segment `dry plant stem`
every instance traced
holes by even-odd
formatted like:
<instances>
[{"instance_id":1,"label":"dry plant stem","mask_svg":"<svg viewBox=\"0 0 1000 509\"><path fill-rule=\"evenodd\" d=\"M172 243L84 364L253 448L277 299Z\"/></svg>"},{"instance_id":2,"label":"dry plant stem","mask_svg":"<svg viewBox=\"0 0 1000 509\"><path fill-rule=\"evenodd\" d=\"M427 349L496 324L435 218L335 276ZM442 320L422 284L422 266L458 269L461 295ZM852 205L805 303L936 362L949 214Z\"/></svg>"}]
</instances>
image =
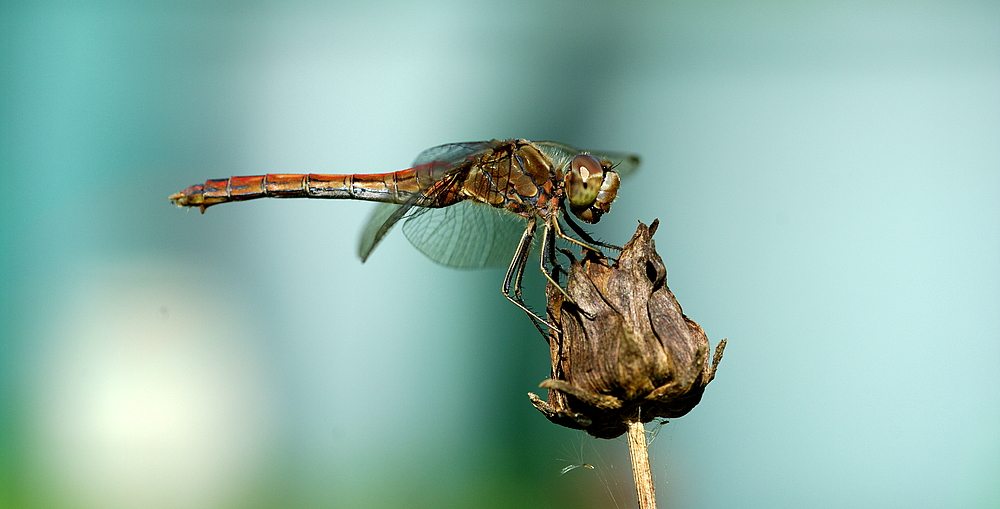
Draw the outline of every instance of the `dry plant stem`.
<instances>
[{"instance_id":1,"label":"dry plant stem","mask_svg":"<svg viewBox=\"0 0 1000 509\"><path fill-rule=\"evenodd\" d=\"M656 509L654 487L649 464L644 424L637 420L628 420L627 425L627 433L633 474L637 492L640 509Z\"/></svg>"}]
</instances>

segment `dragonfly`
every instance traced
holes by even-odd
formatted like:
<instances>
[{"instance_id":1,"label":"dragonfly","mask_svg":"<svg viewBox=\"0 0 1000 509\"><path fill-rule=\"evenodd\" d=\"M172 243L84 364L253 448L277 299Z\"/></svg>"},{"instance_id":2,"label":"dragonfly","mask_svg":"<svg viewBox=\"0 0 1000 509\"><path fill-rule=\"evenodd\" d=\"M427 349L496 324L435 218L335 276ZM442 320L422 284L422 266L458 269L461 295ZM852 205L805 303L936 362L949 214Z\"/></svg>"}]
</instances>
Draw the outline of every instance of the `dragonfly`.
<instances>
[{"instance_id":1,"label":"dragonfly","mask_svg":"<svg viewBox=\"0 0 1000 509\"><path fill-rule=\"evenodd\" d=\"M508 267L501 290L504 296L528 314L544 336L543 326L559 330L527 308L522 295L522 280L537 232L541 230L540 267L546 278L562 290L554 276L558 278L555 239L562 239L599 253L601 248L622 249L593 239L572 218L593 225L609 210L619 191L620 174L635 169L640 158L626 153L585 151L559 142L512 139L443 144L421 152L409 169L377 174L272 174L211 179L169 196L176 206L206 208L217 204L261 198L311 198L363 200L380 202L362 232L358 253L363 263L388 232L399 221L408 240L431 259L446 266L465 268L504 266ZM564 222L579 238L568 235L563 226Z\"/></svg>"}]
</instances>

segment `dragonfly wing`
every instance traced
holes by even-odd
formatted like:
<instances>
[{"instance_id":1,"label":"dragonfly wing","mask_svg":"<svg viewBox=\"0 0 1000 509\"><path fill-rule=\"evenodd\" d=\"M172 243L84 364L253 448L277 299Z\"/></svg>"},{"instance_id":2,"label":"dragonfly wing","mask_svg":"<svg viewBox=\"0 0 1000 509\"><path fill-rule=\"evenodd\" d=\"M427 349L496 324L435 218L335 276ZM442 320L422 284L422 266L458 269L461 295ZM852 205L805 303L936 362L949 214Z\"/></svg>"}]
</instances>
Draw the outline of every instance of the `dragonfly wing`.
<instances>
[{"instance_id":1,"label":"dragonfly wing","mask_svg":"<svg viewBox=\"0 0 1000 509\"><path fill-rule=\"evenodd\" d=\"M466 160L468 157L476 155L494 147L497 142L491 141L478 141L476 142L466 142L445 144L433 147L425 150L418 155L413 164L414 167L434 162L445 162L454 163Z\"/></svg>"},{"instance_id":2,"label":"dragonfly wing","mask_svg":"<svg viewBox=\"0 0 1000 509\"><path fill-rule=\"evenodd\" d=\"M439 185L443 179L455 175L455 171L460 171L463 162L484 152L497 148L502 142L495 141L486 141L453 143L436 146L423 151L417 157L413 164L415 167L437 162L446 163L452 166L451 170L441 172L439 178L428 187L437 189L424 195L428 197L435 192L448 192L448 185ZM359 246L359 255L364 262L389 230L401 219L411 215L420 214L423 209L418 207L411 211L420 196L415 194L408 203L402 204L381 204L377 206L362 232L361 240Z\"/></svg>"},{"instance_id":3,"label":"dragonfly wing","mask_svg":"<svg viewBox=\"0 0 1000 509\"><path fill-rule=\"evenodd\" d=\"M572 146L558 142L548 141L539 141L534 144L554 148L564 153L570 158L579 154L590 154L600 159L609 161L613 164L613 169L621 176L628 174L635 170L638 166L640 161L638 156L633 154L610 151L592 151L582 150Z\"/></svg>"},{"instance_id":4,"label":"dragonfly wing","mask_svg":"<svg viewBox=\"0 0 1000 509\"><path fill-rule=\"evenodd\" d=\"M430 148L421 152L413 163L413 167L423 166L431 163L440 162L450 164L452 168L442 172L435 181L430 184L429 188L437 188L433 191L425 192L423 196L429 197L436 192L448 192L448 186L434 186L444 179L454 175L456 171L460 171L462 162L494 147L498 142L481 141L475 142L451 143ZM381 203L374 210L362 232L358 253L363 263L389 230L401 219L411 213L410 210L422 196L416 194L405 204Z\"/></svg>"},{"instance_id":5,"label":"dragonfly wing","mask_svg":"<svg viewBox=\"0 0 1000 509\"><path fill-rule=\"evenodd\" d=\"M618 152L595 152L587 152L599 159L611 161L613 165L612 169L622 177L636 170L640 162L638 155Z\"/></svg>"},{"instance_id":6,"label":"dragonfly wing","mask_svg":"<svg viewBox=\"0 0 1000 509\"><path fill-rule=\"evenodd\" d=\"M405 213L404 205L389 203L379 203L376 207L362 231L358 253L363 263L389 230Z\"/></svg>"},{"instance_id":7,"label":"dragonfly wing","mask_svg":"<svg viewBox=\"0 0 1000 509\"><path fill-rule=\"evenodd\" d=\"M461 268L504 267L509 265L527 225L527 220L521 216L485 205L468 201L464 201L447 207L418 209L411 213L402 227L404 233L411 243L431 259L443 265Z\"/></svg>"}]
</instances>

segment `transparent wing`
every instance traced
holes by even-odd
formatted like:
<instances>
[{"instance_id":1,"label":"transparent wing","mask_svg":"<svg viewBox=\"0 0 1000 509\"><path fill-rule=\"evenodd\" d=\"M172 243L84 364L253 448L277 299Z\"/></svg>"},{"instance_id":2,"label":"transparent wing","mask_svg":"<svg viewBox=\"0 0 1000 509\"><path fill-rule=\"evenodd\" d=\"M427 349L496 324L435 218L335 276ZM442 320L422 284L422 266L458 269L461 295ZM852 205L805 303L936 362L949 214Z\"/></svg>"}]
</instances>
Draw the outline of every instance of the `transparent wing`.
<instances>
[{"instance_id":1,"label":"transparent wing","mask_svg":"<svg viewBox=\"0 0 1000 509\"><path fill-rule=\"evenodd\" d=\"M590 154L600 159L610 161L614 169L620 176L624 176L637 168L640 162L640 158L636 155L627 153L610 151L596 151L582 150L572 146L558 142L546 141L534 142L538 145L554 148L566 154L570 158L579 154Z\"/></svg>"},{"instance_id":2,"label":"transparent wing","mask_svg":"<svg viewBox=\"0 0 1000 509\"><path fill-rule=\"evenodd\" d=\"M640 163L639 156L632 154L618 152L588 151L588 153L600 159L611 161L613 165L612 169L617 172L620 176L625 176L636 170Z\"/></svg>"},{"instance_id":3,"label":"transparent wing","mask_svg":"<svg viewBox=\"0 0 1000 509\"><path fill-rule=\"evenodd\" d=\"M439 179L429 185L445 184L442 180L455 176L456 172L462 171L461 163L486 151L501 146L503 142L491 141L465 142L445 144L430 148L421 152L413 163L413 168L434 162L444 162L452 165L452 170L443 171ZM409 214L420 196L415 194L408 203L402 204L379 204L373 212L362 232L358 253L363 263L396 222ZM436 192L444 192L448 190L448 185L438 186Z\"/></svg>"},{"instance_id":4,"label":"transparent wing","mask_svg":"<svg viewBox=\"0 0 1000 509\"><path fill-rule=\"evenodd\" d=\"M379 203L374 210L362 231L358 252L362 262L366 261L371 253L391 227L392 227L405 212L404 205L389 203Z\"/></svg>"},{"instance_id":5,"label":"transparent wing","mask_svg":"<svg viewBox=\"0 0 1000 509\"><path fill-rule=\"evenodd\" d=\"M468 201L464 201L447 207L415 209L401 226L404 233L411 243L431 259L446 266L462 268L505 267L509 265L522 235L527 225L527 220L521 216L485 205Z\"/></svg>"},{"instance_id":6,"label":"transparent wing","mask_svg":"<svg viewBox=\"0 0 1000 509\"><path fill-rule=\"evenodd\" d=\"M415 193L405 204L381 203L373 212L362 232L362 236L359 245L359 255L363 262L367 260L368 256L381 241L395 223L409 214L419 200L424 197L449 190L449 181L454 181L461 176L461 172L446 173L440 178L435 181L436 189L425 193ZM423 208L416 207L417 212Z\"/></svg>"},{"instance_id":7,"label":"transparent wing","mask_svg":"<svg viewBox=\"0 0 1000 509\"><path fill-rule=\"evenodd\" d=\"M413 163L414 167L437 161L441 161L454 163L463 161L469 157L480 153L493 147L496 142L490 141L478 141L476 142L465 142L444 144L427 149L422 152L418 155Z\"/></svg>"},{"instance_id":8,"label":"transparent wing","mask_svg":"<svg viewBox=\"0 0 1000 509\"><path fill-rule=\"evenodd\" d=\"M420 166L435 162L442 162L452 165L450 169L441 172L439 178L429 184L429 188L437 187L430 193L448 191L448 185L441 186L436 184L447 184L443 180L454 177L457 173L463 171L461 163L491 148L494 142L466 142L441 145L428 149L420 153L414 162L413 167ZM408 214L410 210L421 197L421 194L414 194L408 202L403 204L382 203L377 206L364 227L359 244L359 255L363 263L396 222ZM431 197L430 194L424 193L422 197ZM422 193L427 190L423 188Z\"/></svg>"}]
</instances>

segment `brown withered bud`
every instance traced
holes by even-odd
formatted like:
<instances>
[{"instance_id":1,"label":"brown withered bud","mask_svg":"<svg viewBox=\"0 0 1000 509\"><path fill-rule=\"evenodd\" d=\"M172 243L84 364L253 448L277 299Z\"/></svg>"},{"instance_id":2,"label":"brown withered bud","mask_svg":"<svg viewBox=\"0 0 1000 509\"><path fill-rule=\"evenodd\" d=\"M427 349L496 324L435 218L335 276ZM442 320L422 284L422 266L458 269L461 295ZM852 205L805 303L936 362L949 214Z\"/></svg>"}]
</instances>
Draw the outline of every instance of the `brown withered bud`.
<instances>
[{"instance_id":1,"label":"brown withered bud","mask_svg":"<svg viewBox=\"0 0 1000 509\"><path fill-rule=\"evenodd\" d=\"M615 263L596 253L588 253L582 261L574 260L570 268L566 290L573 302L551 283L547 289L547 311L549 320L562 331L549 336L552 376L539 385L548 390L548 402L529 392L532 404L554 423L584 431L598 438L615 438L626 432L626 420L646 422L658 417L673 418L684 415L700 402L705 386L712 380L726 343L723 339L716 347L714 357L710 358L709 342L701 327L683 314L680 306L666 284L666 268L655 250L652 237L659 222L655 221L648 227L641 223Z\"/></svg>"}]
</instances>

